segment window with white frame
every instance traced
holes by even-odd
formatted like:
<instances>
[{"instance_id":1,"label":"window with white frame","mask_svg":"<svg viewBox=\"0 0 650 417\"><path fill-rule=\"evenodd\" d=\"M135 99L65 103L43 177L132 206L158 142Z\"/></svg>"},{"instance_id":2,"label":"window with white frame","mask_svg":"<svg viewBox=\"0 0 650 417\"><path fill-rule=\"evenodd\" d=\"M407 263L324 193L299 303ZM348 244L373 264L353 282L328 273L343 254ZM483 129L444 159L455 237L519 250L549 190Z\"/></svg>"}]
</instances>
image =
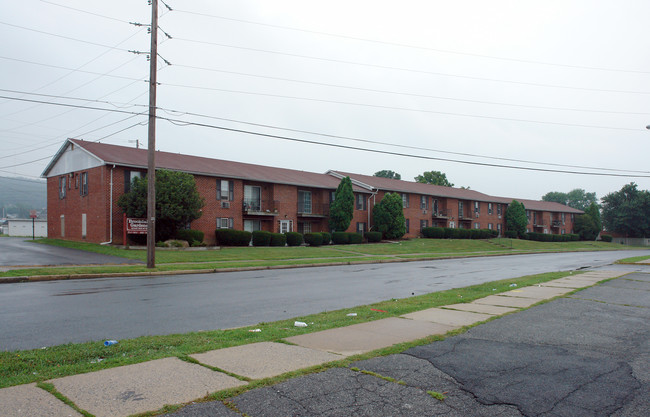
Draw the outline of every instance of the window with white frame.
<instances>
[{"instance_id":1,"label":"window with white frame","mask_svg":"<svg viewBox=\"0 0 650 417\"><path fill-rule=\"evenodd\" d=\"M474 203L474 212L476 213L480 213L480 202L476 201Z\"/></svg>"},{"instance_id":2,"label":"window with white frame","mask_svg":"<svg viewBox=\"0 0 650 417\"><path fill-rule=\"evenodd\" d=\"M502 206L501 204L497 204L497 215L500 216L502 215Z\"/></svg>"},{"instance_id":3,"label":"window with white frame","mask_svg":"<svg viewBox=\"0 0 650 417\"><path fill-rule=\"evenodd\" d=\"M565 212L561 213L561 220L563 225L565 225L565 213L563 213Z\"/></svg>"},{"instance_id":4,"label":"window with white frame","mask_svg":"<svg viewBox=\"0 0 650 417\"><path fill-rule=\"evenodd\" d=\"M405 233L410 233L410 223L409 219L405 219Z\"/></svg>"},{"instance_id":5,"label":"window with white frame","mask_svg":"<svg viewBox=\"0 0 650 417\"><path fill-rule=\"evenodd\" d=\"M217 179L217 197L216 195L217 200L230 201L234 201L234 182L229 180Z\"/></svg>"},{"instance_id":6,"label":"window with white frame","mask_svg":"<svg viewBox=\"0 0 650 417\"><path fill-rule=\"evenodd\" d=\"M312 223L310 222L298 222L298 232L302 234L311 233L312 233Z\"/></svg>"},{"instance_id":7,"label":"window with white frame","mask_svg":"<svg viewBox=\"0 0 650 417\"><path fill-rule=\"evenodd\" d=\"M489 215L493 214L493 203L488 203L488 213Z\"/></svg>"},{"instance_id":8,"label":"window with white frame","mask_svg":"<svg viewBox=\"0 0 650 417\"><path fill-rule=\"evenodd\" d=\"M366 199L364 194L357 194L355 195L356 199L356 209L359 210L366 210Z\"/></svg>"},{"instance_id":9,"label":"window with white frame","mask_svg":"<svg viewBox=\"0 0 650 417\"><path fill-rule=\"evenodd\" d=\"M526 210L526 216L528 220L529 224L531 220L531 214L530 210Z\"/></svg>"},{"instance_id":10,"label":"window with white frame","mask_svg":"<svg viewBox=\"0 0 650 417\"><path fill-rule=\"evenodd\" d=\"M420 220L420 231L422 231L422 229L427 228L429 225L428 220Z\"/></svg>"},{"instance_id":11,"label":"window with white frame","mask_svg":"<svg viewBox=\"0 0 650 417\"><path fill-rule=\"evenodd\" d=\"M67 188L66 186L67 176L61 176L59 179L59 195L60 199L61 199L65 198L66 194L66 190Z\"/></svg>"},{"instance_id":12,"label":"window with white frame","mask_svg":"<svg viewBox=\"0 0 650 417\"><path fill-rule=\"evenodd\" d=\"M428 196L422 195L421 194L420 203L420 208L423 210L427 210L429 207L429 200Z\"/></svg>"},{"instance_id":13,"label":"window with white frame","mask_svg":"<svg viewBox=\"0 0 650 417\"><path fill-rule=\"evenodd\" d=\"M124 192L127 193L130 191L132 185L135 178L142 178L142 172L139 171L125 170L124 175Z\"/></svg>"},{"instance_id":14,"label":"window with white frame","mask_svg":"<svg viewBox=\"0 0 650 417\"><path fill-rule=\"evenodd\" d=\"M84 196L88 195L88 174L87 172L83 172L82 174L81 172L80 189L80 196Z\"/></svg>"},{"instance_id":15,"label":"window with white frame","mask_svg":"<svg viewBox=\"0 0 650 417\"><path fill-rule=\"evenodd\" d=\"M493 230L493 223L488 223L488 230Z\"/></svg>"},{"instance_id":16,"label":"window with white frame","mask_svg":"<svg viewBox=\"0 0 650 417\"><path fill-rule=\"evenodd\" d=\"M463 201L458 201L458 216L459 218L463 218L464 216L464 206Z\"/></svg>"},{"instance_id":17,"label":"window with white frame","mask_svg":"<svg viewBox=\"0 0 650 417\"><path fill-rule=\"evenodd\" d=\"M259 220L245 219L244 222L244 231L252 232L261 230L261 221Z\"/></svg>"},{"instance_id":18,"label":"window with white frame","mask_svg":"<svg viewBox=\"0 0 650 417\"><path fill-rule=\"evenodd\" d=\"M408 208L409 206L409 195L405 193L402 193L400 194L403 202L403 206L404 208Z\"/></svg>"},{"instance_id":19,"label":"window with white frame","mask_svg":"<svg viewBox=\"0 0 650 417\"><path fill-rule=\"evenodd\" d=\"M437 199L433 199L432 207L433 213L433 214L437 215L439 211L439 203Z\"/></svg>"},{"instance_id":20,"label":"window with white frame","mask_svg":"<svg viewBox=\"0 0 650 417\"><path fill-rule=\"evenodd\" d=\"M293 220L279 220L279 232L282 233L292 232L293 230Z\"/></svg>"},{"instance_id":21,"label":"window with white frame","mask_svg":"<svg viewBox=\"0 0 650 417\"><path fill-rule=\"evenodd\" d=\"M503 224L499 223L497 225L497 230L499 234L500 236L502 232L502 225Z\"/></svg>"},{"instance_id":22,"label":"window with white frame","mask_svg":"<svg viewBox=\"0 0 650 417\"><path fill-rule=\"evenodd\" d=\"M233 229L234 227L234 219L232 218L222 217L224 218L217 218L217 228L220 229Z\"/></svg>"},{"instance_id":23,"label":"window with white frame","mask_svg":"<svg viewBox=\"0 0 650 417\"><path fill-rule=\"evenodd\" d=\"M298 213L304 213L308 214L312 213L312 195L311 191L306 191L298 190Z\"/></svg>"},{"instance_id":24,"label":"window with white frame","mask_svg":"<svg viewBox=\"0 0 650 417\"><path fill-rule=\"evenodd\" d=\"M479 222L475 222L474 224L474 228L476 229L480 229L480 224Z\"/></svg>"},{"instance_id":25,"label":"window with white frame","mask_svg":"<svg viewBox=\"0 0 650 417\"><path fill-rule=\"evenodd\" d=\"M366 223L364 222L357 222L357 227L356 229L357 233L364 234L365 234L366 230Z\"/></svg>"}]
</instances>

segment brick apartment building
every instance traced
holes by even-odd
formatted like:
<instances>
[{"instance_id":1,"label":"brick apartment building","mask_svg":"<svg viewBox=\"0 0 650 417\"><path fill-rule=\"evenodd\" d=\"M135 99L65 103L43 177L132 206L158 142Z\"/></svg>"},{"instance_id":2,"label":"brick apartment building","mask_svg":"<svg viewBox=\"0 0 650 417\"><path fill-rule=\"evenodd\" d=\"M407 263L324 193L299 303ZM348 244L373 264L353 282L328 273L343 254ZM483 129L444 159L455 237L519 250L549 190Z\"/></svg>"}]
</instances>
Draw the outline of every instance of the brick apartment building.
<instances>
[{"instance_id":1,"label":"brick apartment building","mask_svg":"<svg viewBox=\"0 0 650 417\"><path fill-rule=\"evenodd\" d=\"M505 231L504 214L512 198L494 197L475 191L334 171L322 174L156 151L157 168L187 172L194 175L198 191L205 201L201 218L192 222L191 228L204 231L207 244L215 243L215 229L264 230L275 232L297 231L302 233L328 231L329 206L342 177L348 176L352 179L355 202L354 216L348 232L364 232L372 229L372 208L388 192L399 192L403 198L407 230L405 237L417 237L424 226L494 229L501 233ZM123 237L124 215L116 203L122 194L128 191L133 178L145 175L147 168L147 150L68 139L42 173L47 180L48 237L102 243L125 244ZM528 230L543 233L563 234L572 232L574 216L583 212L558 203L517 199L525 205L529 221Z\"/></svg>"}]
</instances>

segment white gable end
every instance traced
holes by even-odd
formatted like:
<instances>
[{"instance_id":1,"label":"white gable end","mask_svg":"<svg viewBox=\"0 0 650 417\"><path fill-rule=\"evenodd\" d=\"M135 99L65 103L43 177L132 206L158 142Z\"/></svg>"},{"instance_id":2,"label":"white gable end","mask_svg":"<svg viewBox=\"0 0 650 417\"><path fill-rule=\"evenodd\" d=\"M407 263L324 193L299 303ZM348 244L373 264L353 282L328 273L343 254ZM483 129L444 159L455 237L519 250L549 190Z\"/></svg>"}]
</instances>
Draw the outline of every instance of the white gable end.
<instances>
[{"instance_id":1,"label":"white gable end","mask_svg":"<svg viewBox=\"0 0 650 417\"><path fill-rule=\"evenodd\" d=\"M69 142L54 164L49 169L46 176L51 177L57 176L77 171L80 171L104 165L104 161L89 153L85 150Z\"/></svg>"}]
</instances>

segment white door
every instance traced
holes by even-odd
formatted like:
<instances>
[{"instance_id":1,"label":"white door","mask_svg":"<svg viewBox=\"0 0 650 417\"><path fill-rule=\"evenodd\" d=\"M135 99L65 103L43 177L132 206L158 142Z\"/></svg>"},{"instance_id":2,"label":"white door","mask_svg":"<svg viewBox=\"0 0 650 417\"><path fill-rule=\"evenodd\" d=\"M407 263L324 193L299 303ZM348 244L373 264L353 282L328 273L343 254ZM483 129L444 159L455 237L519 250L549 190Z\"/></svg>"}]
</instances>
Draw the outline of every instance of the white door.
<instances>
[{"instance_id":1,"label":"white door","mask_svg":"<svg viewBox=\"0 0 650 417\"><path fill-rule=\"evenodd\" d=\"M284 233L291 232L292 230L292 220L280 220L280 233Z\"/></svg>"}]
</instances>

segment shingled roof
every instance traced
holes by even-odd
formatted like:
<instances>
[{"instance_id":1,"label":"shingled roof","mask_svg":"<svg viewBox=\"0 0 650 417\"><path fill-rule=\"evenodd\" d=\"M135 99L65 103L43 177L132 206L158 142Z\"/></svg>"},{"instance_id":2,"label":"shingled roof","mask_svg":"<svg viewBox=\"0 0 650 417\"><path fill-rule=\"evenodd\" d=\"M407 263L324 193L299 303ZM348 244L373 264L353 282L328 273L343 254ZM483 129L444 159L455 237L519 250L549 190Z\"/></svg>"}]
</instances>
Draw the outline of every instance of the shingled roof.
<instances>
[{"instance_id":1,"label":"shingled roof","mask_svg":"<svg viewBox=\"0 0 650 417\"><path fill-rule=\"evenodd\" d=\"M465 200L508 204L512 202L512 198L491 196L474 190L440 186L331 170L324 174L237 162L168 152L156 151L156 164L157 168L186 172L199 175L230 178L307 187L330 189L337 189L341 177L348 176L353 180L353 191L358 192L372 192L377 190L427 195ZM142 169L146 169L148 164L148 150L73 139L68 139L43 172L45 177L71 143L78 146L108 165L116 165ZM515 199L524 204L526 209L532 210L581 214L583 211L569 207L559 203L522 199Z\"/></svg>"}]
</instances>

